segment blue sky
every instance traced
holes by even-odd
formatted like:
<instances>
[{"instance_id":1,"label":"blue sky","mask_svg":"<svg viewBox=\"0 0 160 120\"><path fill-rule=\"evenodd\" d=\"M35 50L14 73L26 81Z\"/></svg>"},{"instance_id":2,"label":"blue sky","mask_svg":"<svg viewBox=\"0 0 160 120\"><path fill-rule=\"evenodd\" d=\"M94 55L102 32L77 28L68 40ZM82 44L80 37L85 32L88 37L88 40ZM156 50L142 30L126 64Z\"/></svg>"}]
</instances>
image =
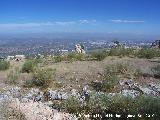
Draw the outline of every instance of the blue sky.
<instances>
[{"instance_id":1,"label":"blue sky","mask_svg":"<svg viewBox=\"0 0 160 120\"><path fill-rule=\"evenodd\" d=\"M0 33L7 33L18 32L22 33L35 32L90 32L92 33L96 32L101 33L123 33L144 34L148 34L152 35L157 34L159 35L160 27L160 0L0 0Z\"/></svg>"}]
</instances>

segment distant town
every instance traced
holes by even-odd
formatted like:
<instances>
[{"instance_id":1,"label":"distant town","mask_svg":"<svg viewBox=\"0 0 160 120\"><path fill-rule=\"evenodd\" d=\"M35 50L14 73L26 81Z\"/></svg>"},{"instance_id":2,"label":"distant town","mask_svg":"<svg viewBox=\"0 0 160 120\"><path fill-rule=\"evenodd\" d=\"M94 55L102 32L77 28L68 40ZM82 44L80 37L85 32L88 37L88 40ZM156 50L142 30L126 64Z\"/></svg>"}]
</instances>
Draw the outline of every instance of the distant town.
<instances>
[{"instance_id":1,"label":"distant town","mask_svg":"<svg viewBox=\"0 0 160 120\"><path fill-rule=\"evenodd\" d=\"M39 54L48 55L54 55L71 52L75 50L75 44L79 43L84 45L85 46L85 50L86 52L97 49L111 48L112 44L113 46L113 41L115 41L115 39L103 39L105 40L99 39L95 40L89 39L85 40L79 39L81 40L71 39L59 39L35 38L13 38L11 39L0 39L0 57L4 57L11 56L18 54L29 55L35 55ZM121 44L125 45L125 47L135 47L150 46L154 40L147 41L145 40L139 40L135 41L129 40L120 40Z\"/></svg>"}]
</instances>

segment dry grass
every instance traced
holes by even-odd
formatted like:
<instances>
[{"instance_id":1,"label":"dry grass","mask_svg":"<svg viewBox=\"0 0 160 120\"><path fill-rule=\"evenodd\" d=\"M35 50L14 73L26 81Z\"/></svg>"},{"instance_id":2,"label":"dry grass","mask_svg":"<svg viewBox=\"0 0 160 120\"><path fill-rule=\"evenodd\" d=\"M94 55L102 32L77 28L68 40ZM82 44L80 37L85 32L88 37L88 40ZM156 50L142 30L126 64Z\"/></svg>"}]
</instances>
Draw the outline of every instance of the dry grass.
<instances>
[{"instance_id":1,"label":"dry grass","mask_svg":"<svg viewBox=\"0 0 160 120\"><path fill-rule=\"evenodd\" d=\"M106 57L103 61L81 61L67 62L51 63L47 65L44 66L44 68L49 68L56 69L55 82L62 82L63 84L63 88L67 89L76 88L74 89L79 89L86 84L88 84L92 82L90 81L101 80L101 76L107 64L108 65L120 63L128 64L134 69L140 69L145 73L151 74L151 68L160 63L154 62L150 62L152 61L147 59L131 58L125 57L121 58L117 57L113 56L115 57L108 56L110 57ZM21 68L24 62L24 61L17 62L15 61L11 61L11 68L5 72L1 71L0 74L0 83L2 80L2 82L6 80L7 78L7 74L11 69L15 69L17 67ZM25 81L30 79L33 77L32 74L24 73L20 73L19 79L21 83L25 82ZM159 81L153 78L138 78L134 80L141 82L140 83L152 81L158 82L156 81ZM53 86L54 88L54 84L50 86L52 87ZM41 63L38 65L41 66Z\"/></svg>"}]
</instances>

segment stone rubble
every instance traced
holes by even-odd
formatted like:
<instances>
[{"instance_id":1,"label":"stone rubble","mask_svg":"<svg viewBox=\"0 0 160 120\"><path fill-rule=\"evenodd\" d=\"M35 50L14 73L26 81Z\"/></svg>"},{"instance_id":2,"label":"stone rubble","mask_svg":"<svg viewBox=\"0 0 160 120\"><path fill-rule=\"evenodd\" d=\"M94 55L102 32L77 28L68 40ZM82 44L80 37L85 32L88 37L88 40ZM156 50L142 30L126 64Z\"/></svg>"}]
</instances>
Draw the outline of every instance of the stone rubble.
<instances>
[{"instance_id":1,"label":"stone rubble","mask_svg":"<svg viewBox=\"0 0 160 120\"><path fill-rule=\"evenodd\" d=\"M19 115L17 114L22 114L26 120L76 120L78 119L74 116L70 114L66 113L59 112L56 110L52 109L44 104L42 103L35 102L33 101L26 103L22 103L18 100L20 99L12 99L9 106L9 110L14 111L14 114Z\"/></svg>"},{"instance_id":2,"label":"stone rubble","mask_svg":"<svg viewBox=\"0 0 160 120\"><path fill-rule=\"evenodd\" d=\"M6 101L11 101L10 104L10 109L17 111L17 115L19 112L23 114L27 120L74 120L78 119L74 116L67 113L62 112L58 112L58 109L49 107L49 105L53 105L55 99L55 101L65 100L72 96L76 97L82 104L88 102L86 102L91 95L106 95L110 97L111 97L117 94L125 96L129 96L133 98L134 98L143 94L150 96L160 96L160 85L152 83L147 83L149 84L145 86L140 85L130 78L129 80L120 80L118 84L122 86L122 88L121 92L115 93L106 93L98 91L94 92L90 91L90 89L88 85L84 86L81 91L79 91L75 89L71 89L71 91L69 92L60 91L51 89L51 88L46 91L46 93L41 91L37 88L32 88L29 90L25 91L25 95L21 95L21 88L19 87L11 87L5 88L3 93L0 93L0 103L2 103ZM48 99L47 102L45 101L45 97L49 98ZM50 102L52 103L48 104L46 104ZM96 82L100 83L97 81L96 81Z\"/></svg>"},{"instance_id":3,"label":"stone rubble","mask_svg":"<svg viewBox=\"0 0 160 120\"><path fill-rule=\"evenodd\" d=\"M127 96L127 95L131 95L132 97L139 96L141 94L143 94L153 96L160 96L160 86L156 84L150 83L149 82L148 86L142 86L137 83L136 83L132 80L120 80L119 83L121 86L126 86L127 84L128 88L129 89L125 89L121 91L121 94Z\"/></svg>"},{"instance_id":4,"label":"stone rubble","mask_svg":"<svg viewBox=\"0 0 160 120\"><path fill-rule=\"evenodd\" d=\"M128 96L129 96L133 98L134 98L140 95L140 92L135 90L125 90L127 89L123 90L120 92L122 95L127 97Z\"/></svg>"}]
</instances>

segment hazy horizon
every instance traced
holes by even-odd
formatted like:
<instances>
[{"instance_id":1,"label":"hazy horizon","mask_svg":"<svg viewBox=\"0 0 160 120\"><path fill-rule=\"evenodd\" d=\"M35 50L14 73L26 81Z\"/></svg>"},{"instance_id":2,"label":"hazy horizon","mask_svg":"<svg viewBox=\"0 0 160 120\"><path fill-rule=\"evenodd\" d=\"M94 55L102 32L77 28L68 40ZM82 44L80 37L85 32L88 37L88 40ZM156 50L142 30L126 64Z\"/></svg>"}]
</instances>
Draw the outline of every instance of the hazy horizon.
<instances>
[{"instance_id":1,"label":"hazy horizon","mask_svg":"<svg viewBox=\"0 0 160 120\"><path fill-rule=\"evenodd\" d=\"M42 33L46 34L51 33L77 33L82 34L80 33L87 34L113 34L122 36L135 35L143 37L144 36L149 36L150 38L157 39L160 37L159 30L160 32L160 18L159 14L160 8L159 9L160 1L158 0L147 1L145 0L132 0L134 1L128 0L89 0L52 0L1 0L0 9L0 35L9 35L18 34L16 35L25 34Z\"/></svg>"}]
</instances>

